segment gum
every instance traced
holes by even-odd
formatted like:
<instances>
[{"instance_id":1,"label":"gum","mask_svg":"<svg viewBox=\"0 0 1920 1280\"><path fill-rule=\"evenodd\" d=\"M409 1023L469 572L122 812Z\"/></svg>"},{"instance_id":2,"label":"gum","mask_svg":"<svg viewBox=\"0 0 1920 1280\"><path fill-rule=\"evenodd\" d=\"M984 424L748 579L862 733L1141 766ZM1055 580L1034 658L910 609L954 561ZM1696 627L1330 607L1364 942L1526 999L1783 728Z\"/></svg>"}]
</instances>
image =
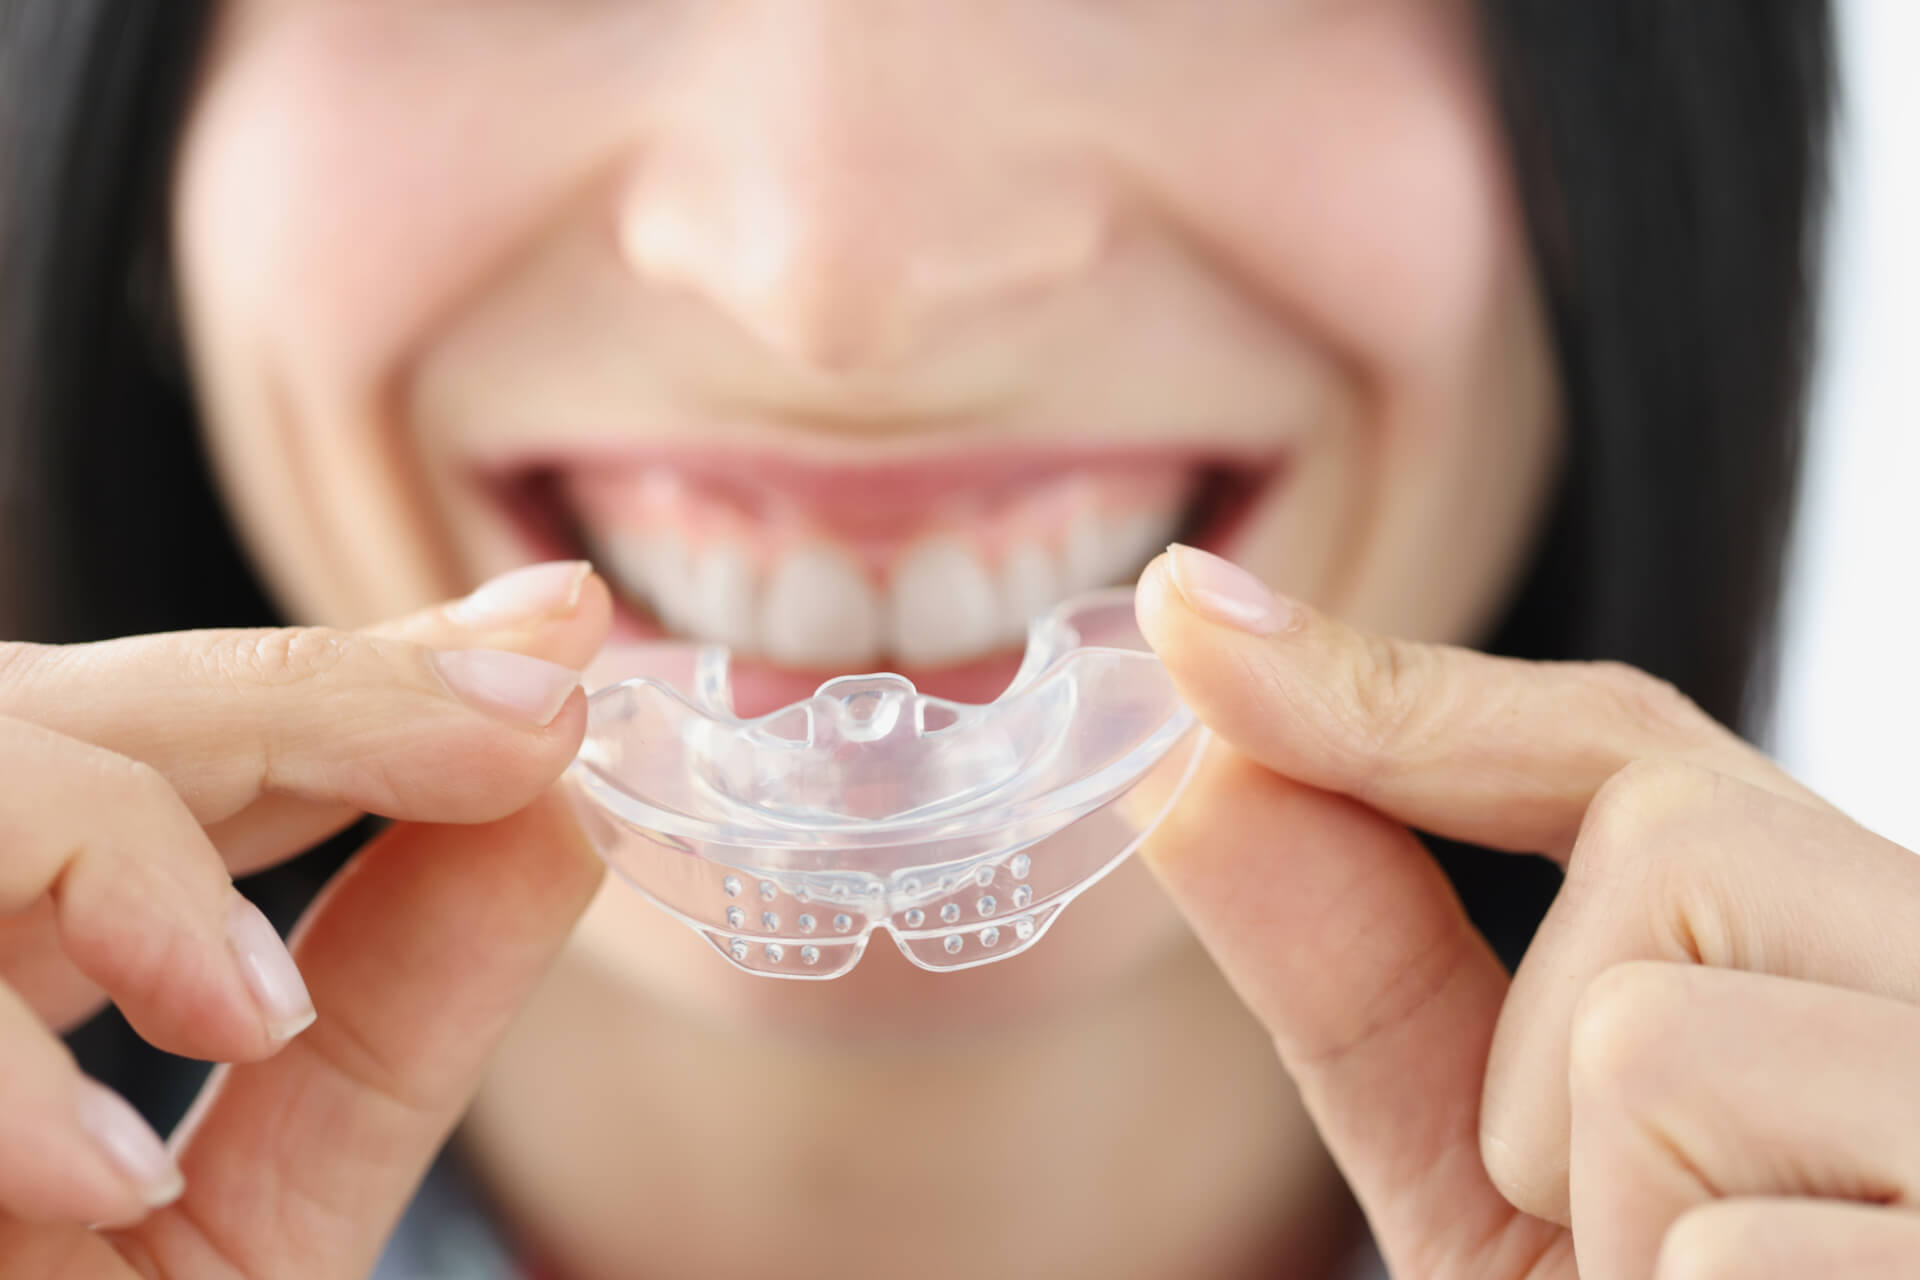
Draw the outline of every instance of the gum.
<instances>
[{"instance_id":1,"label":"gum","mask_svg":"<svg viewBox=\"0 0 1920 1280\"><path fill-rule=\"evenodd\" d=\"M906 503L875 513L875 506L887 506L867 486L860 497L818 506L769 486L743 492L667 468L575 476L567 482L568 500L600 538L624 537L653 542L668 531L691 556L720 544L737 550L762 574L796 543L821 540L848 551L877 580L886 580L907 548L927 538L951 538L990 566L998 566L1014 546L1030 544L1057 549L1065 544L1076 517L1088 511L1111 523L1135 518L1169 525L1191 496L1196 477L1191 470L1158 466L1150 468L1089 470L1049 475L1007 492L950 496L939 502Z\"/></svg>"}]
</instances>

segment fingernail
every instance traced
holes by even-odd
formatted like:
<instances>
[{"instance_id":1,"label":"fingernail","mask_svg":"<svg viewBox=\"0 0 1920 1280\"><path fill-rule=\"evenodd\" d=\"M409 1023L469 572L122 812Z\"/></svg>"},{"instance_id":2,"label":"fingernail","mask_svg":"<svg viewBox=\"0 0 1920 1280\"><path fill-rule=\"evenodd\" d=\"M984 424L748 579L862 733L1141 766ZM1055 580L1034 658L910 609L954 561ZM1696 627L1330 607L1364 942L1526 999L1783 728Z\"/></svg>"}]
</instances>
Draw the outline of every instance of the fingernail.
<instances>
[{"instance_id":1,"label":"fingernail","mask_svg":"<svg viewBox=\"0 0 1920 1280\"><path fill-rule=\"evenodd\" d=\"M235 890L227 921L227 937L271 1036L279 1044L291 1039L313 1023L316 1015L310 994L291 954L272 923L248 900Z\"/></svg>"},{"instance_id":2,"label":"fingernail","mask_svg":"<svg viewBox=\"0 0 1920 1280\"><path fill-rule=\"evenodd\" d=\"M184 1189L184 1178L162 1140L130 1104L98 1081L82 1077L78 1093L78 1116L80 1125L110 1162L136 1187L146 1206L158 1208L177 1199Z\"/></svg>"},{"instance_id":3,"label":"fingernail","mask_svg":"<svg viewBox=\"0 0 1920 1280\"><path fill-rule=\"evenodd\" d=\"M1169 548L1172 583L1194 611L1215 622L1260 636L1272 635L1284 629L1296 615L1290 603L1279 598L1254 575L1218 555L1176 543Z\"/></svg>"},{"instance_id":4,"label":"fingernail","mask_svg":"<svg viewBox=\"0 0 1920 1280\"><path fill-rule=\"evenodd\" d=\"M561 665L510 652L491 650L459 650L434 653L433 659L447 685L471 705L541 727L552 722L581 680L578 672Z\"/></svg>"},{"instance_id":5,"label":"fingernail","mask_svg":"<svg viewBox=\"0 0 1920 1280\"><path fill-rule=\"evenodd\" d=\"M447 607L447 615L457 623L477 629L501 628L529 623L571 612L578 605L583 587L593 568L585 560L537 564L516 569L489 580L463 599Z\"/></svg>"}]
</instances>

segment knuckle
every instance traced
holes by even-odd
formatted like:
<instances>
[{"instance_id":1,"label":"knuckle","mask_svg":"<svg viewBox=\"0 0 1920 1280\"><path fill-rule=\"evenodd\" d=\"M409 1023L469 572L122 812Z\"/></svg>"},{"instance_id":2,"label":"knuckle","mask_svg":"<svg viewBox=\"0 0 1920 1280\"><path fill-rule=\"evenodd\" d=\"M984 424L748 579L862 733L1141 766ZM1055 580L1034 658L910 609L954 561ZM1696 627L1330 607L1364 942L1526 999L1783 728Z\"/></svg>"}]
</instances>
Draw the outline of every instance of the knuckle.
<instances>
[{"instance_id":1,"label":"knuckle","mask_svg":"<svg viewBox=\"0 0 1920 1280\"><path fill-rule=\"evenodd\" d=\"M173 779L157 767L141 760L116 757L111 764L121 780L120 794L131 799L129 810L138 814L146 839L152 840L158 849L179 848L183 842L196 843L203 838L201 821Z\"/></svg>"},{"instance_id":2,"label":"knuckle","mask_svg":"<svg viewBox=\"0 0 1920 1280\"><path fill-rule=\"evenodd\" d=\"M1703 737L1718 729L1714 721L1673 683L1619 660L1572 664L1572 669L1621 719L1655 733L1661 738L1685 741Z\"/></svg>"},{"instance_id":3,"label":"knuckle","mask_svg":"<svg viewBox=\"0 0 1920 1280\"><path fill-rule=\"evenodd\" d=\"M158 769L147 762L110 753L102 753L108 757L104 766L116 774L118 792L144 807L177 809L182 803L177 792L168 778Z\"/></svg>"},{"instance_id":4,"label":"knuckle","mask_svg":"<svg viewBox=\"0 0 1920 1280\"><path fill-rule=\"evenodd\" d=\"M1654 1273L1658 1280L1727 1280L1744 1273L1752 1258L1747 1232L1733 1215L1725 1211L1725 1204L1686 1212L1670 1225L1663 1236Z\"/></svg>"},{"instance_id":5,"label":"knuckle","mask_svg":"<svg viewBox=\"0 0 1920 1280\"><path fill-rule=\"evenodd\" d=\"M1609 866L1648 856L1671 841L1677 831L1711 809L1721 779L1711 769L1672 757L1649 757L1630 762L1610 776L1596 791L1583 818L1575 847L1574 865L1589 867L1596 861Z\"/></svg>"},{"instance_id":6,"label":"knuckle","mask_svg":"<svg viewBox=\"0 0 1920 1280\"><path fill-rule=\"evenodd\" d=\"M66 796L76 795L76 788L84 788L84 793L104 797L110 812L136 811L142 824L168 820L186 812L185 805L172 781L160 769L147 762L89 742L48 735L36 728L28 741L40 750L51 771L47 784ZM93 812L73 815L89 820L100 815Z\"/></svg>"},{"instance_id":7,"label":"knuckle","mask_svg":"<svg viewBox=\"0 0 1920 1280\"><path fill-rule=\"evenodd\" d=\"M1381 761L1416 756L1445 727L1451 694L1430 648L1390 638L1368 636L1358 646L1348 673L1347 704L1351 718L1349 728L1356 750L1364 757Z\"/></svg>"},{"instance_id":8,"label":"knuckle","mask_svg":"<svg viewBox=\"0 0 1920 1280\"><path fill-rule=\"evenodd\" d=\"M186 803L170 778L157 767L144 761L89 744L80 744L84 755L77 760L90 786L97 785L99 793L110 797L115 808L138 815L138 820L149 829L171 831L192 820Z\"/></svg>"},{"instance_id":9,"label":"knuckle","mask_svg":"<svg viewBox=\"0 0 1920 1280\"><path fill-rule=\"evenodd\" d=\"M1656 1076L1686 1017L1687 994L1684 988L1686 970L1679 966L1648 962L1629 962L1606 968L1584 987L1571 1017L1569 1041L1569 1080L1575 1100L1600 1098L1616 1101L1642 1097Z\"/></svg>"},{"instance_id":10,"label":"knuckle","mask_svg":"<svg viewBox=\"0 0 1920 1280\"><path fill-rule=\"evenodd\" d=\"M1742 925L1740 912L1732 910L1744 861L1728 844L1723 810L1730 792L1746 785L1704 766L1669 757L1635 761L1613 775L1597 792L1585 816L1568 865L1567 895L1583 903L1579 916L1586 933L1647 950L1641 954L1686 963L1744 967L1759 963L1766 946L1757 932Z\"/></svg>"},{"instance_id":11,"label":"knuckle","mask_svg":"<svg viewBox=\"0 0 1920 1280\"><path fill-rule=\"evenodd\" d=\"M1517 1127L1503 1124L1484 1109L1478 1137L1483 1166L1496 1191L1510 1204L1530 1212L1547 1201L1547 1190L1557 1172L1546 1158L1538 1134L1538 1127Z\"/></svg>"},{"instance_id":12,"label":"knuckle","mask_svg":"<svg viewBox=\"0 0 1920 1280\"><path fill-rule=\"evenodd\" d=\"M349 658L352 640L347 633L327 628L290 627L238 633L214 655L216 664L233 683L244 686L282 688L301 685L336 670Z\"/></svg>"}]
</instances>

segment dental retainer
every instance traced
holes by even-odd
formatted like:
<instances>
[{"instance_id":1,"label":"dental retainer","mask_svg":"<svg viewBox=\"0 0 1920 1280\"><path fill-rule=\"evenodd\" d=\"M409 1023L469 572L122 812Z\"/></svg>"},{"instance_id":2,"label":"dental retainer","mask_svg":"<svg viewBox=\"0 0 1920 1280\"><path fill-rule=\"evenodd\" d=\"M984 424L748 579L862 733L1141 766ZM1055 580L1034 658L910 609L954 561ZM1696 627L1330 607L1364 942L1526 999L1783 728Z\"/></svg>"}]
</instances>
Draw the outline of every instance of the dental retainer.
<instances>
[{"instance_id":1,"label":"dental retainer","mask_svg":"<svg viewBox=\"0 0 1920 1280\"><path fill-rule=\"evenodd\" d=\"M708 940L737 967L768 977L828 980L853 969L876 929L884 928L912 963L935 972L972 968L1018 955L1039 940L1069 903L1125 859L1174 804L1198 761L1203 735L1135 626L1131 590L1120 589L1072 598L1030 626L1024 660L1008 688L990 704L963 704L924 695L899 674L858 675L829 680L812 697L750 720L734 716L729 651L723 647L661 642L616 651L605 665L621 680L592 691L586 740L567 777L584 827L605 861L630 884Z\"/></svg>"}]
</instances>

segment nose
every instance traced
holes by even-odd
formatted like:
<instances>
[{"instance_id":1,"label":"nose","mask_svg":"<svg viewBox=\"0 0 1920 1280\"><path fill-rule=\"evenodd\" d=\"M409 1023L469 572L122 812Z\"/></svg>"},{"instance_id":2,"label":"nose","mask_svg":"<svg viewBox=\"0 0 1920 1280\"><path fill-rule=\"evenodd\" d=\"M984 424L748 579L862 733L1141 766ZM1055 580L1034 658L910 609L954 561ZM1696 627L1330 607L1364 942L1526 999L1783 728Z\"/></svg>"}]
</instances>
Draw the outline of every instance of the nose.
<instances>
[{"instance_id":1,"label":"nose","mask_svg":"<svg viewBox=\"0 0 1920 1280\"><path fill-rule=\"evenodd\" d=\"M1089 272L1108 240L1109 215L1098 186L1068 144L1039 136L1014 91L931 14L964 15L973 6L768 2L734 8L753 14L712 39L684 73L635 161L621 197L620 237L626 264L640 281L693 294L779 357L810 370L846 376L900 365L962 329L1006 322L1010 313Z\"/></svg>"}]
</instances>

